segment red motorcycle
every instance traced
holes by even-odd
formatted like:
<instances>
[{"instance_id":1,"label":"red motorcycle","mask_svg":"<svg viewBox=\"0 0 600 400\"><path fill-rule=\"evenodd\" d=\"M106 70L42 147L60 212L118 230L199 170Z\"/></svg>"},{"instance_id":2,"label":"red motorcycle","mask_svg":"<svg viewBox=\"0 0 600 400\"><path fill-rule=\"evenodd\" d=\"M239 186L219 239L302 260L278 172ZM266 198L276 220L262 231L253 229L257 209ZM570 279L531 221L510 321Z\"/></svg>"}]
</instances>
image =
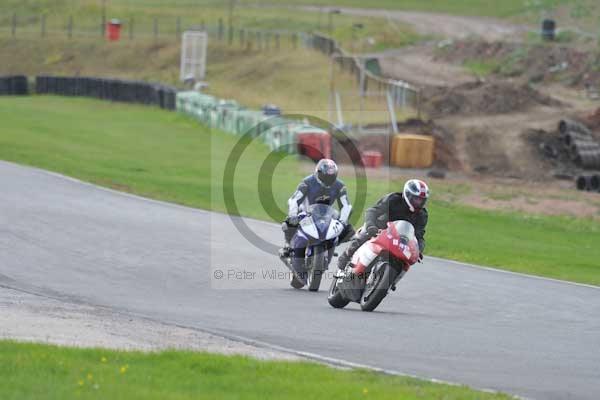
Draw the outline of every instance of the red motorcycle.
<instances>
[{"instance_id":1,"label":"red motorcycle","mask_svg":"<svg viewBox=\"0 0 600 400\"><path fill-rule=\"evenodd\" d=\"M333 308L342 308L351 302L359 303L363 311L373 311L387 295L390 289L394 291L397 284L411 267L419 260L419 248L413 225L405 220L389 222L386 229L380 231L378 235L362 245L356 252L351 261L343 271L338 271L334 277L329 291L328 302Z\"/></svg>"}]
</instances>

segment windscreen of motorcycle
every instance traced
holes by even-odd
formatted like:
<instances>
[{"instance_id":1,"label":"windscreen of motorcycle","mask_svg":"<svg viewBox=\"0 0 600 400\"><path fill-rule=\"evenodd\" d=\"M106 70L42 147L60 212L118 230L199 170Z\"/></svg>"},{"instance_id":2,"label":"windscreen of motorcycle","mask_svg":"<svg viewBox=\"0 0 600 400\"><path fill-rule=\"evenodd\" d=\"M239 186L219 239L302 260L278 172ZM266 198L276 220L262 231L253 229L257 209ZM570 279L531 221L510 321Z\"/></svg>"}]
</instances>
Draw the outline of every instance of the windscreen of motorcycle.
<instances>
[{"instance_id":1,"label":"windscreen of motorcycle","mask_svg":"<svg viewBox=\"0 0 600 400\"><path fill-rule=\"evenodd\" d=\"M303 230L311 236L317 239L326 237L332 221L337 221L339 214L333 207L322 204L316 204L309 207L309 214L311 218L306 218L303 222L307 219L306 228L311 232L306 232L305 227L302 226ZM311 227L307 224L310 222L313 226Z\"/></svg>"},{"instance_id":2,"label":"windscreen of motorcycle","mask_svg":"<svg viewBox=\"0 0 600 400\"><path fill-rule=\"evenodd\" d=\"M405 239L407 243L413 240L416 240L415 231L413 226L410 222L403 220L395 221L391 224L394 227L399 238Z\"/></svg>"}]
</instances>

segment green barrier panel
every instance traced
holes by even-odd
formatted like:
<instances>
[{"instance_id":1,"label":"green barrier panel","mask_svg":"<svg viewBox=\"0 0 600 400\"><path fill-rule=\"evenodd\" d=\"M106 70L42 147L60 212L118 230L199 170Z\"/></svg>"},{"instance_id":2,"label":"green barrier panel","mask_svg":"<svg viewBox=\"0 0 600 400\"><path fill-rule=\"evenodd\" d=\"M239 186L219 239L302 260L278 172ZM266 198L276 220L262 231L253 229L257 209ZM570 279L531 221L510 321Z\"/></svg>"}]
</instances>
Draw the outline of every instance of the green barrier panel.
<instances>
[{"instance_id":1,"label":"green barrier panel","mask_svg":"<svg viewBox=\"0 0 600 400\"><path fill-rule=\"evenodd\" d=\"M216 108L213 123L214 121L214 127L212 124L211 126L229 133L235 133L235 129L231 129L233 124L228 122L231 118L231 114L239 108L238 102L227 100L221 100Z\"/></svg>"},{"instance_id":2,"label":"green barrier panel","mask_svg":"<svg viewBox=\"0 0 600 400\"><path fill-rule=\"evenodd\" d=\"M176 107L177 111L184 113L187 113L187 108L192 96L196 93L195 92L191 92L187 91L188 92L178 92L176 98Z\"/></svg>"},{"instance_id":3,"label":"green barrier panel","mask_svg":"<svg viewBox=\"0 0 600 400\"><path fill-rule=\"evenodd\" d=\"M262 111L250 110L243 108L235 101L218 99L213 96L193 91L177 92L176 103L176 110L189 115L207 126L237 135L243 135L251 131L252 136L261 140L273 151L281 151L293 154L298 153L298 135L304 133L328 133L324 130L301 122L278 117L266 116Z\"/></svg>"},{"instance_id":4,"label":"green barrier panel","mask_svg":"<svg viewBox=\"0 0 600 400\"><path fill-rule=\"evenodd\" d=\"M289 153L293 152L292 148L293 136L290 129L294 122L280 117L271 117L264 123L268 127L262 134L263 141L267 144L272 151L281 151Z\"/></svg>"},{"instance_id":5,"label":"green barrier panel","mask_svg":"<svg viewBox=\"0 0 600 400\"><path fill-rule=\"evenodd\" d=\"M203 94L196 99L196 116L198 120L210 126L210 111L215 109L216 106L220 100L212 96Z\"/></svg>"},{"instance_id":6,"label":"green barrier panel","mask_svg":"<svg viewBox=\"0 0 600 400\"><path fill-rule=\"evenodd\" d=\"M237 123L237 116L241 109L237 107L235 108L230 108L223 112L222 119L223 117L224 130L229 133L233 134L237 134L236 121Z\"/></svg>"}]
</instances>

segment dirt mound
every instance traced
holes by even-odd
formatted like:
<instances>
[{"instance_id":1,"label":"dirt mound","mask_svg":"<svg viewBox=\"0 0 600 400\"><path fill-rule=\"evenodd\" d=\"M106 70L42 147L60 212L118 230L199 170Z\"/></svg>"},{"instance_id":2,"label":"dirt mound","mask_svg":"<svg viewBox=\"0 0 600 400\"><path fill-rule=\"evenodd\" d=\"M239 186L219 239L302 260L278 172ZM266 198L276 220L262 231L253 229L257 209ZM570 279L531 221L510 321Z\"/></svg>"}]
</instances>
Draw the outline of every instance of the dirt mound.
<instances>
[{"instance_id":1,"label":"dirt mound","mask_svg":"<svg viewBox=\"0 0 600 400\"><path fill-rule=\"evenodd\" d=\"M598 108L595 112L585 117L583 122L598 136L598 134L600 131L600 108Z\"/></svg>"},{"instance_id":2,"label":"dirt mound","mask_svg":"<svg viewBox=\"0 0 600 400\"><path fill-rule=\"evenodd\" d=\"M468 40L453 42L437 52L436 59L461 65L468 62L478 62L489 67L492 74L504 77L520 77L529 83L550 82L559 82L571 87L584 88L597 88L600 77L600 54L593 52L580 50L568 46L541 44L524 44Z\"/></svg>"},{"instance_id":3,"label":"dirt mound","mask_svg":"<svg viewBox=\"0 0 600 400\"><path fill-rule=\"evenodd\" d=\"M562 106L561 102L540 93L528 85L516 85L504 82L474 82L452 87L436 87L425 89L422 94L424 100L422 105L425 112L431 116L437 118L446 116L459 115L503 114L515 112L521 112L536 106Z\"/></svg>"}]
</instances>

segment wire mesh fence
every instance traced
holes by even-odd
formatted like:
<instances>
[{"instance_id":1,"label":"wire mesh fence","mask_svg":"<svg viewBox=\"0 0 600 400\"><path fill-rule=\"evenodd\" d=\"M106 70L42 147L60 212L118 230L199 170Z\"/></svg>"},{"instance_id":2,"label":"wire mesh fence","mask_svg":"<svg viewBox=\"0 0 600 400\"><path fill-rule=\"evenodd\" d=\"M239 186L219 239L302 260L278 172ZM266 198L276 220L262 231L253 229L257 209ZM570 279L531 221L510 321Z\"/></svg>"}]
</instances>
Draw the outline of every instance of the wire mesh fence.
<instances>
[{"instance_id":1,"label":"wire mesh fence","mask_svg":"<svg viewBox=\"0 0 600 400\"><path fill-rule=\"evenodd\" d=\"M189 30L197 30L206 31L211 39L232 46L236 46L256 50L278 50L288 48L297 48L300 43L301 33L282 30L266 30L232 26L227 25L222 18L215 21L195 20L182 17L152 17L130 16L119 21L119 40L151 39L160 40L171 39L179 41L184 31ZM96 38L102 40L107 37L107 24L109 23L104 16L63 16L42 14L38 15L22 15L14 14L0 16L0 37L27 38L51 38L56 37L77 39L78 38Z\"/></svg>"}]
</instances>

